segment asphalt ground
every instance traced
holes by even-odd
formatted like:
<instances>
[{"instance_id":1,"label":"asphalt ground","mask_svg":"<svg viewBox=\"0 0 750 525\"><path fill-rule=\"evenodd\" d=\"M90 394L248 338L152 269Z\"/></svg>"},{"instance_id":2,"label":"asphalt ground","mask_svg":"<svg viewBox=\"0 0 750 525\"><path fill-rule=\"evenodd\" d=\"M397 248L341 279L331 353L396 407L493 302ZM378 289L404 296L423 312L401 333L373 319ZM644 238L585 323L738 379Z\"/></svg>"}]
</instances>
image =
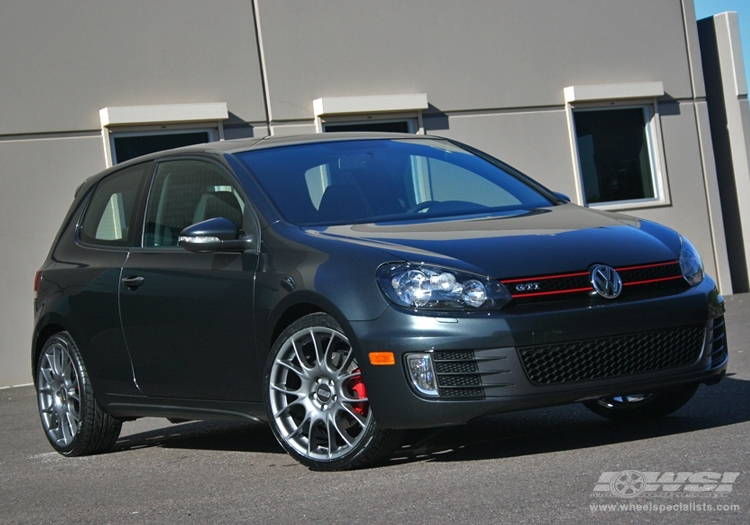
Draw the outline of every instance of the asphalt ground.
<instances>
[{"instance_id":1,"label":"asphalt ground","mask_svg":"<svg viewBox=\"0 0 750 525\"><path fill-rule=\"evenodd\" d=\"M352 472L316 474L286 456L266 426L258 423L192 422L174 425L165 420L149 418L126 423L113 453L79 458L65 458L53 452L42 432L32 386L0 390L0 524L202 524L225 523L423 524L568 523L696 523L749 524L750 516L750 294L729 296L727 317L730 364L728 376L716 387L701 386L689 404L668 418L636 425L613 424L576 405L484 417L468 425L436 433L416 432L409 435L408 445L382 466Z\"/></svg>"}]
</instances>

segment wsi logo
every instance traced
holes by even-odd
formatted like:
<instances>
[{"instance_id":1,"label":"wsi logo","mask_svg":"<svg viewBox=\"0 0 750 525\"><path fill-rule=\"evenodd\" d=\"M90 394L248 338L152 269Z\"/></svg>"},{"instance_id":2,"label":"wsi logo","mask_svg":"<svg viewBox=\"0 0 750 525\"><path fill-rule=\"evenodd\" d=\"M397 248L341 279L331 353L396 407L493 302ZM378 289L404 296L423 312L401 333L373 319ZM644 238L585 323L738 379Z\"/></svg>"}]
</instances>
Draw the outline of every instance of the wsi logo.
<instances>
[{"instance_id":1,"label":"wsi logo","mask_svg":"<svg viewBox=\"0 0 750 525\"><path fill-rule=\"evenodd\" d=\"M672 493L681 492L694 493L704 493L709 492L725 494L731 492L735 481L739 476L740 472L642 472L634 470L627 470L619 472L603 472L594 487L594 492L610 492L614 497L631 498L639 496L647 496L657 492Z\"/></svg>"}]
</instances>

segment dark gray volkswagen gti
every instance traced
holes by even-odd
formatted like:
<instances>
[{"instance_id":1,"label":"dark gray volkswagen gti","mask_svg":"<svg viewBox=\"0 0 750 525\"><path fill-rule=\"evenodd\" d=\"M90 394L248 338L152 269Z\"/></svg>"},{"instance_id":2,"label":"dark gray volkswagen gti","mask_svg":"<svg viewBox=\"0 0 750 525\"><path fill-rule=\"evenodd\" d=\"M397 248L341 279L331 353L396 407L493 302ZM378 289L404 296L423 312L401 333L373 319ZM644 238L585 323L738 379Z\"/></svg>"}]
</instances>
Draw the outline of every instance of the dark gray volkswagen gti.
<instances>
[{"instance_id":1,"label":"dark gray volkswagen gti","mask_svg":"<svg viewBox=\"0 0 750 525\"><path fill-rule=\"evenodd\" d=\"M218 142L152 154L116 166L86 180L78 190L48 257L36 277L35 324L31 355L43 429L53 448L67 457L102 452L115 445L123 421L152 415L172 419L247 419L267 421L282 447L299 462L318 471L356 468L389 457L405 430L462 424L482 415L579 402L603 417L631 421L668 415L687 403L700 384L719 383L727 367L723 299L688 239L650 221L579 207L503 163L466 145L436 137L392 134L333 134Z\"/></svg>"}]
</instances>

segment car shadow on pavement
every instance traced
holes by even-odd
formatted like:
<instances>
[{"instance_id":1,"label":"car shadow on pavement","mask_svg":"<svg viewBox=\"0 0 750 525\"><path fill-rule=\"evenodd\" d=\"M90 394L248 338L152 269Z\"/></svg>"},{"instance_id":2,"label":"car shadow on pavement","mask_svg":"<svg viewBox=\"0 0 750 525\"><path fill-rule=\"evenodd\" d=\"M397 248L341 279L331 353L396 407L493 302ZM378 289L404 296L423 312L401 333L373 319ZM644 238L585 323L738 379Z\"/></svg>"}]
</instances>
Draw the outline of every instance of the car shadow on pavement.
<instances>
[{"instance_id":1,"label":"car shadow on pavement","mask_svg":"<svg viewBox=\"0 0 750 525\"><path fill-rule=\"evenodd\" d=\"M710 387L702 386L688 404L671 416L657 420L634 423L612 422L595 415L579 404L486 416L462 426L439 429L411 431L406 432L404 445L387 461L374 467L410 462L433 461L467 461L520 456L586 448L635 441L708 429L750 421L750 407L744 400L750 399L750 381L727 377L718 386ZM165 419L163 428L122 436L112 452L121 452L147 447L269 453L284 453L267 424L255 422L219 421L197 421L171 425Z\"/></svg>"},{"instance_id":2,"label":"car shadow on pavement","mask_svg":"<svg viewBox=\"0 0 750 525\"><path fill-rule=\"evenodd\" d=\"M502 458L588 448L692 432L750 421L750 406L744 401L750 398L750 381L727 377L719 385L711 387L701 386L691 401L684 407L668 417L636 423L613 422L595 415L580 404L487 416L477 419L464 426L428 431L412 431L408 433L404 446L393 455L390 462L437 461L465 461Z\"/></svg>"},{"instance_id":3,"label":"car shadow on pavement","mask_svg":"<svg viewBox=\"0 0 750 525\"><path fill-rule=\"evenodd\" d=\"M227 451L253 452L284 453L267 424L258 422L230 421L195 421L176 424L171 424L164 419L164 428L123 436L116 443L113 452L118 452L148 447Z\"/></svg>"}]
</instances>

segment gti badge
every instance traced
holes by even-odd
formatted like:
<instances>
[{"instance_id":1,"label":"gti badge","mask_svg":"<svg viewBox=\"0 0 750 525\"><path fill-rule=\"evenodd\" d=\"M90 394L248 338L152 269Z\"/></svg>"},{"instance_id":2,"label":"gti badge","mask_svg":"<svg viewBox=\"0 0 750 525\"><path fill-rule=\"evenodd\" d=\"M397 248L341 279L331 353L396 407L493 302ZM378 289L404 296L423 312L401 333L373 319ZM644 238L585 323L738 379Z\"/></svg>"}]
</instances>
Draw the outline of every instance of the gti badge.
<instances>
[{"instance_id":1,"label":"gti badge","mask_svg":"<svg viewBox=\"0 0 750 525\"><path fill-rule=\"evenodd\" d=\"M622 281L618 273L611 267L604 265L596 265L591 271L591 283L595 291L601 296L608 299L614 299L620 295L623 286Z\"/></svg>"},{"instance_id":2,"label":"gti badge","mask_svg":"<svg viewBox=\"0 0 750 525\"><path fill-rule=\"evenodd\" d=\"M522 292L537 291L541 289L538 282L534 282L532 283L523 283L515 285L515 290L518 292Z\"/></svg>"}]
</instances>

